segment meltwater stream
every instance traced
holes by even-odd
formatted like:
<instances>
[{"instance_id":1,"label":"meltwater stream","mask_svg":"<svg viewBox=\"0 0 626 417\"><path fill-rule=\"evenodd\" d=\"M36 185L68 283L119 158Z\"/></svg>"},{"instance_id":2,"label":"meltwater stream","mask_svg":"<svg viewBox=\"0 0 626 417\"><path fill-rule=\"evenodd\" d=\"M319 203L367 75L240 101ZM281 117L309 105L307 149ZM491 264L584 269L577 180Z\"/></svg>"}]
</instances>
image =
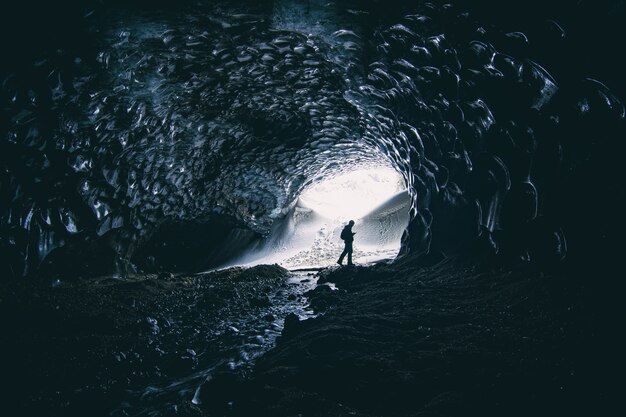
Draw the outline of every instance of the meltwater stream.
<instances>
[{"instance_id":1,"label":"meltwater stream","mask_svg":"<svg viewBox=\"0 0 626 417\"><path fill-rule=\"evenodd\" d=\"M303 294L316 286L317 279L312 273L302 272L287 273L273 267L259 267L239 275L231 270L199 275L190 279L193 291L178 291L163 299L152 317L147 317L145 323L149 336L115 352L110 368L102 375L101 386L77 387L73 394L67 395L67 410L70 414L78 412L74 403L81 403L91 395L107 397L106 401L102 400L98 404L110 404L112 410L98 409L93 413L115 416L158 416L175 414L179 409L201 404L200 395L201 385L216 373L227 371L247 375L255 359L273 346L281 332L285 318L292 313L302 319L314 317ZM124 389L111 390L111 382L119 373L120 379L126 381Z\"/></svg>"}]
</instances>

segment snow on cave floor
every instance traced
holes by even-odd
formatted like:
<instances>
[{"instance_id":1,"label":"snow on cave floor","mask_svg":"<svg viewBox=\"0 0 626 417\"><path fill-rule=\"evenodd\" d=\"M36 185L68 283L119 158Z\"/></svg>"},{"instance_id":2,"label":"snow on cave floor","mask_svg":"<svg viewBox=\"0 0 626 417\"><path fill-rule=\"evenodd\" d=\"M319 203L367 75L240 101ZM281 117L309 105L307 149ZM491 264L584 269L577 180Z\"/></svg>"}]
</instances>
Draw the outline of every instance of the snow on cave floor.
<instances>
[{"instance_id":1,"label":"snow on cave floor","mask_svg":"<svg viewBox=\"0 0 626 417\"><path fill-rule=\"evenodd\" d=\"M353 262L358 265L370 265L380 261L395 259L398 254L402 235L408 223L409 195L404 191L400 191L365 215L350 217L331 217L311 208L305 200L300 202L282 222L278 223L263 245L223 267L238 266L252 266L262 264L277 264L287 269L325 268L335 265L344 248L344 244L340 237L341 231L348 219L353 218L356 223L352 229L356 233L353 248Z\"/></svg>"},{"instance_id":2,"label":"snow on cave floor","mask_svg":"<svg viewBox=\"0 0 626 417\"><path fill-rule=\"evenodd\" d=\"M335 265L345 245L340 238L341 231L349 220L354 220L355 224L352 230L356 233L354 242L353 263L361 265L369 265L385 259L393 259L398 255L402 235L408 224L411 200L401 176L391 167L357 169L328 179L306 189L299 197L294 207L282 218L276 222L267 238L257 247L221 268L232 266L252 266L262 264L277 264L287 269L323 268Z\"/></svg>"},{"instance_id":3,"label":"snow on cave floor","mask_svg":"<svg viewBox=\"0 0 626 417\"><path fill-rule=\"evenodd\" d=\"M331 242L327 239L315 239L310 247L301 248L295 251L285 248L274 253L257 259L251 262L246 262L237 265L248 266L253 266L263 264L277 264L284 268L289 270L304 269L320 269L335 266L338 259L343 250L343 244ZM353 263L364 266L371 265L384 260L391 260L395 258L399 251L399 246L385 246L379 247L355 243L353 251ZM347 264L347 256L344 260L344 265Z\"/></svg>"},{"instance_id":4,"label":"snow on cave floor","mask_svg":"<svg viewBox=\"0 0 626 417\"><path fill-rule=\"evenodd\" d=\"M343 245L331 245L319 246L314 244L312 248L308 250L303 250L279 263L283 267L291 270L296 269L321 268L335 265L343 249ZM378 248L361 249L358 245L354 245L353 262L354 264L367 266L383 260L389 260L393 259L398 255L399 248ZM347 262L347 257L344 261L344 266Z\"/></svg>"}]
</instances>

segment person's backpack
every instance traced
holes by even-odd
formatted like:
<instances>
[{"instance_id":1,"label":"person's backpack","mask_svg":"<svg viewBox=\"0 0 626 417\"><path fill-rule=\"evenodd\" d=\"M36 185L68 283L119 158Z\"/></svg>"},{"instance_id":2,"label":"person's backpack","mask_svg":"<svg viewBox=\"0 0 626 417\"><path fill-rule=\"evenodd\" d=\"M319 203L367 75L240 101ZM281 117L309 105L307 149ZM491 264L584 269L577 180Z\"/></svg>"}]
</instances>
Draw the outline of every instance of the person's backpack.
<instances>
[{"instance_id":1,"label":"person's backpack","mask_svg":"<svg viewBox=\"0 0 626 417\"><path fill-rule=\"evenodd\" d=\"M342 240L346 240L348 237L349 232L347 228L345 227L344 227L341 233L340 237Z\"/></svg>"}]
</instances>

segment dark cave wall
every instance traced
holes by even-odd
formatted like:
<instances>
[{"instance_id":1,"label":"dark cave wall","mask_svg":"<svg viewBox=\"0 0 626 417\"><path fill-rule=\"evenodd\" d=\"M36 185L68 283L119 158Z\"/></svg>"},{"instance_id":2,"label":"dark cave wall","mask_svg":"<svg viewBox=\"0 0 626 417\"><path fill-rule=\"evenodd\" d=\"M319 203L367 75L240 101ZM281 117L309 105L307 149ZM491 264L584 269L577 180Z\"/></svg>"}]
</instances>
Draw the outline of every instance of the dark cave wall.
<instances>
[{"instance_id":1,"label":"dark cave wall","mask_svg":"<svg viewBox=\"0 0 626 417\"><path fill-rule=\"evenodd\" d=\"M0 243L3 276L41 275L66 277L130 272L136 268L193 270L221 262L259 237L274 219L268 214L285 209L303 186L343 161L327 157L345 152L349 163L358 163L376 150L401 170L413 195L412 221L403 238L402 255L437 253L550 264L563 260L608 259L617 252L623 231L624 194L619 169L623 153L624 109L618 97L624 92L624 64L617 58L623 44L623 2L568 2L466 5L388 3L375 1L359 5L366 13L355 16L347 12L356 2L334 3L333 12L358 34L334 34L338 46L351 41L358 47L347 52L307 45L306 59L271 50L272 57L320 74L307 87L310 101L325 105L303 114L295 90L280 99L280 107L269 110L281 91L305 78L284 82L284 72L274 76L281 85L274 91L250 78L214 94L221 77L212 75L203 88L177 95L177 86L187 85L207 68L218 71L228 55L273 39L267 28L274 4L242 2L217 7L221 19L237 8L264 16L265 20L233 20L227 30L213 23L206 49L223 36L223 52L205 62L184 61L194 48L185 45L180 29L166 49L157 37L141 44L141 50L155 51L144 70L147 77L165 67L172 114L158 120L160 109L135 102L126 113L127 97L113 89L116 71L122 71L125 37L120 40L121 49L110 55L98 53L110 46L102 31L102 16L115 2L39 8L27 3L3 27L3 51L14 58L2 64L1 104ZM195 12L212 13L211 9L140 2L130 5L131 15L153 8L166 16ZM99 89L108 99L98 104L101 118L73 116L97 110L90 96ZM145 140L155 130L176 135L176 140L160 145ZM262 54L235 64L228 70L248 74ZM279 49L307 42L304 34L283 35ZM200 149L189 146L200 135L208 134L226 139L206 142ZM196 127L194 112L219 128ZM183 161L180 172L163 174L175 161ZM259 99L233 105L233 96ZM145 189L140 196L130 188L135 182ZM128 143L136 147L134 155L125 150ZM323 66L310 68L315 60L324 60ZM164 67L153 63L166 56ZM128 130L140 120L141 129Z\"/></svg>"},{"instance_id":2,"label":"dark cave wall","mask_svg":"<svg viewBox=\"0 0 626 417\"><path fill-rule=\"evenodd\" d=\"M133 253L132 262L142 270L150 272L165 271L181 271L192 272L206 270L224 263L252 247L260 241L262 236L250 230L245 224L236 222L232 218L223 216L213 216L208 218L182 222L178 221L167 221L160 225L151 236L147 236L145 242L139 244L137 250Z\"/></svg>"},{"instance_id":3,"label":"dark cave wall","mask_svg":"<svg viewBox=\"0 0 626 417\"><path fill-rule=\"evenodd\" d=\"M613 53L620 41L616 36L620 29L609 24L615 20L601 4L594 14L585 15L589 6L534 8L532 1L525 12L515 15L515 8L506 12L497 7L472 14L459 14L457 9L424 5L423 16L411 17L381 32L382 41L371 49L385 52L387 60L375 56L376 70L366 76L370 85L392 93L385 106L399 119L400 131L407 134L416 151L410 154L415 194L414 219L404 237L404 253L439 253L487 257L497 254L502 259L532 261L539 264L550 264L564 259L569 248L575 260L611 251L619 238L623 223L617 213L596 223L592 221L610 208L622 207L617 184L609 179L623 149L619 138L624 128L624 109L618 97L603 83L588 77L603 71L582 62L590 42L598 49ZM388 78L387 74L409 75L416 86L414 95ZM550 17L560 17L573 28L571 36ZM608 82L619 90L624 82L607 74ZM424 59L428 64L417 69L409 65ZM414 97L421 94L421 103L415 104ZM612 31L615 36L606 39L605 34ZM606 186L618 192L602 191ZM583 190L595 196L587 199ZM446 34L443 39L434 37L440 33Z\"/></svg>"}]
</instances>

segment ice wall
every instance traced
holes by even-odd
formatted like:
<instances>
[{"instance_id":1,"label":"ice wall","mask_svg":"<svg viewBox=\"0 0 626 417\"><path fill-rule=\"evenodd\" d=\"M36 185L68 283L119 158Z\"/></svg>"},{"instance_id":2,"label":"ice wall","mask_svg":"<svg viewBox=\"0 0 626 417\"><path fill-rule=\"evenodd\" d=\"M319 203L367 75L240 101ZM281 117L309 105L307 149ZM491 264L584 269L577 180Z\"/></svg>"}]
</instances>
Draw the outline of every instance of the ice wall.
<instances>
[{"instance_id":1,"label":"ice wall","mask_svg":"<svg viewBox=\"0 0 626 417\"><path fill-rule=\"evenodd\" d=\"M302 190L353 166L375 167L390 164L402 175L410 196L410 223L402 239L403 253L445 252L554 262L564 258L568 249L579 255L612 237L620 210L617 170L623 153L624 106L605 84L576 69L585 51L577 51L563 28L554 20L543 21L541 30L523 33L514 27L468 13L464 6L437 2L390 8L375 2L323 2L227 3L206 2L131 10L105 4L79 15L86 37L80 51L54 45L14 65L2 64L1 109L0 237L3 272L10 276L37 274L72 276L149 268L151 253L145 249L163 245L163 227L193 229L193 223L230 225L220 236L236 236L242 229L262 237L289 213ZM182 243L169 252L186 250Z\"/></svg>"}]
</instances>

